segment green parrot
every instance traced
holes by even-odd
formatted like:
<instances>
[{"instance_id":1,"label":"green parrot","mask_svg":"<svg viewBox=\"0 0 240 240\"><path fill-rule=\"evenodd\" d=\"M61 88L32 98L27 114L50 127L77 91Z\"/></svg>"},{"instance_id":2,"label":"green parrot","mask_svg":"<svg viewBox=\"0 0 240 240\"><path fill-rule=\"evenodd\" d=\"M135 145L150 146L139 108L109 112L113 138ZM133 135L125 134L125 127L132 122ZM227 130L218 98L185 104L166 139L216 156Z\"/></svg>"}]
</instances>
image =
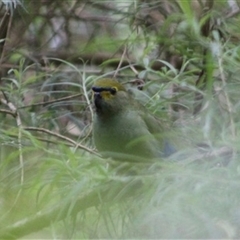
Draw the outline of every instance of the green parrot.
<instances>
[{"instance_id":1,"label":"green parrot","mask_svg":"<svg viewBox=\"0 0 240 240\"><path fill-rule=\"evenodd\" d=\"M101 153L103 157L110 157L116 160L132 162L139 161L147 162L157 158L167 157L176 150L171 145L161 137L161 133L163 133L164 129L160 121L155 118L144 106L134 99L133 94L126 90L126 88L115 79L104 78L98 80L94 83L92 88L94 95L95 114L93 122L93 137L96 148Z\"/></svg>"}]
</instances>

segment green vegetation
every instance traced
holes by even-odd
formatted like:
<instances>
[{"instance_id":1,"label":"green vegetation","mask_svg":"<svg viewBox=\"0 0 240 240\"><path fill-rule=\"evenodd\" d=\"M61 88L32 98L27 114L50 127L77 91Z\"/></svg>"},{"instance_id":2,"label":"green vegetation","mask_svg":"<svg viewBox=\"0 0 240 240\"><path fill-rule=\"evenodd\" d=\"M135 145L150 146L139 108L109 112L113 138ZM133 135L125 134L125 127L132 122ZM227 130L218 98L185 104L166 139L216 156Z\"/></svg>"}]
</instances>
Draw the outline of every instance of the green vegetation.
<instances>
[{"instance_id":1,"label":"green vegetation","mask_svg":"<svg viewBox=\"0 0 240 240\"><path fill-rule=\"evenodd\" d=\"M240 217L239 201L240 197L239 115L240 35L240 4L235 0L149 1L27 1L13 0L0 3L0 162L0 239L102 239L106 238L125 239L240 239L239 227ZM107 77L117 79L133 92L133 96L169 127L173 126L166 134L166 138L171 138L179 149L167 159L158 159L149 163L124 163L102 158L95 148L92 139L92 121L94 113L91 88L94 80Z\"/></svg>"}]
</instances>

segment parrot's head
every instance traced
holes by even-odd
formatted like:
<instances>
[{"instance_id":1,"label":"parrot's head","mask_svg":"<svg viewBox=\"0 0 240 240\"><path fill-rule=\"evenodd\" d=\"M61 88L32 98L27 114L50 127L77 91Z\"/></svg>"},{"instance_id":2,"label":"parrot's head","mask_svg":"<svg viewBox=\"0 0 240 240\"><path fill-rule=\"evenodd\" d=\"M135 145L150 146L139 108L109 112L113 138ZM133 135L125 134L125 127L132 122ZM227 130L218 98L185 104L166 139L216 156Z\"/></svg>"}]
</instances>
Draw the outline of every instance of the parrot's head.
<instances>
[{"instance_id":1,"label":"parrot's head","mask_svg":"<svg viewBox=\"0 0 240 240\"><path fill-rule=\"evenodd\" d=\"M92 88L93 92L94 102L96 109L97 114L104 115L112 115L117 113L125 109L130 104L129 100L130 100L129 94L125 87L117 81L113 79L105 78L97 80L94 84Z\"/></svg>"}]
</instances>

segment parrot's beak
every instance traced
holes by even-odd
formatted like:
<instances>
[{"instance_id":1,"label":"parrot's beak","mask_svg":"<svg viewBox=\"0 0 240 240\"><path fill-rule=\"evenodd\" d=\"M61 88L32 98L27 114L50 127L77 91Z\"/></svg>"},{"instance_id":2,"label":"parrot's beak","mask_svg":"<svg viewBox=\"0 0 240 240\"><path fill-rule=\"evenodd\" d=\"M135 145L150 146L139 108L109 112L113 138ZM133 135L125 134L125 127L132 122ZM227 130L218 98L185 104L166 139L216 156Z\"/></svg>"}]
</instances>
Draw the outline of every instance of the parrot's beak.
<instances>
[{"instance_id":1,"label":"parrot's beak","mask_svg":"<svg viewBox=\"0 0 240 240\"><path fill-rule=\"evenodd\" d=\"M94 100L94 103L97 109L101 108L101 105L102 97L100 92L94 92L93 96Z\"/></svg>"}]
</instances>

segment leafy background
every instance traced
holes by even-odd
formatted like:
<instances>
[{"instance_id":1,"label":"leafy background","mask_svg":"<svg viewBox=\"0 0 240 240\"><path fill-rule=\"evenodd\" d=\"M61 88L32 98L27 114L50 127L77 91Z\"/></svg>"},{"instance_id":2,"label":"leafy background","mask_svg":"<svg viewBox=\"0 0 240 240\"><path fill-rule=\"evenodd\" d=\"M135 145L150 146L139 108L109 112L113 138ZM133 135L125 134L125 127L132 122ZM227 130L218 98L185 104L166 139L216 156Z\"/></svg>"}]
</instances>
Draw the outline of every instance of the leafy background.
<instances>
[{"instance_id":1,"label":"leafy background","mask_svg":"<svg viewBox=\"0 0 240 240\"><path fill-rule=\"evenodd\" d=\"M239 128L239 74L240 4L238 0L146 1L84 1L78 0L64 1L60 0L22 1L18 0L6 1L0 1L0 67L1 83L0 103L0 239L89 239L108 238L125 239L129 238L188 239L239 239L240 208ZM165 122L169 132L168 137L178 146L178 152L168 159L144 164L116 163L110 159L102 159L94 147L92 140L92 121L94 110L91 101L91 86L94 80L103 77L114 77L131 88L137 98L154 114Z\"/></svg>"}]
</instances>

